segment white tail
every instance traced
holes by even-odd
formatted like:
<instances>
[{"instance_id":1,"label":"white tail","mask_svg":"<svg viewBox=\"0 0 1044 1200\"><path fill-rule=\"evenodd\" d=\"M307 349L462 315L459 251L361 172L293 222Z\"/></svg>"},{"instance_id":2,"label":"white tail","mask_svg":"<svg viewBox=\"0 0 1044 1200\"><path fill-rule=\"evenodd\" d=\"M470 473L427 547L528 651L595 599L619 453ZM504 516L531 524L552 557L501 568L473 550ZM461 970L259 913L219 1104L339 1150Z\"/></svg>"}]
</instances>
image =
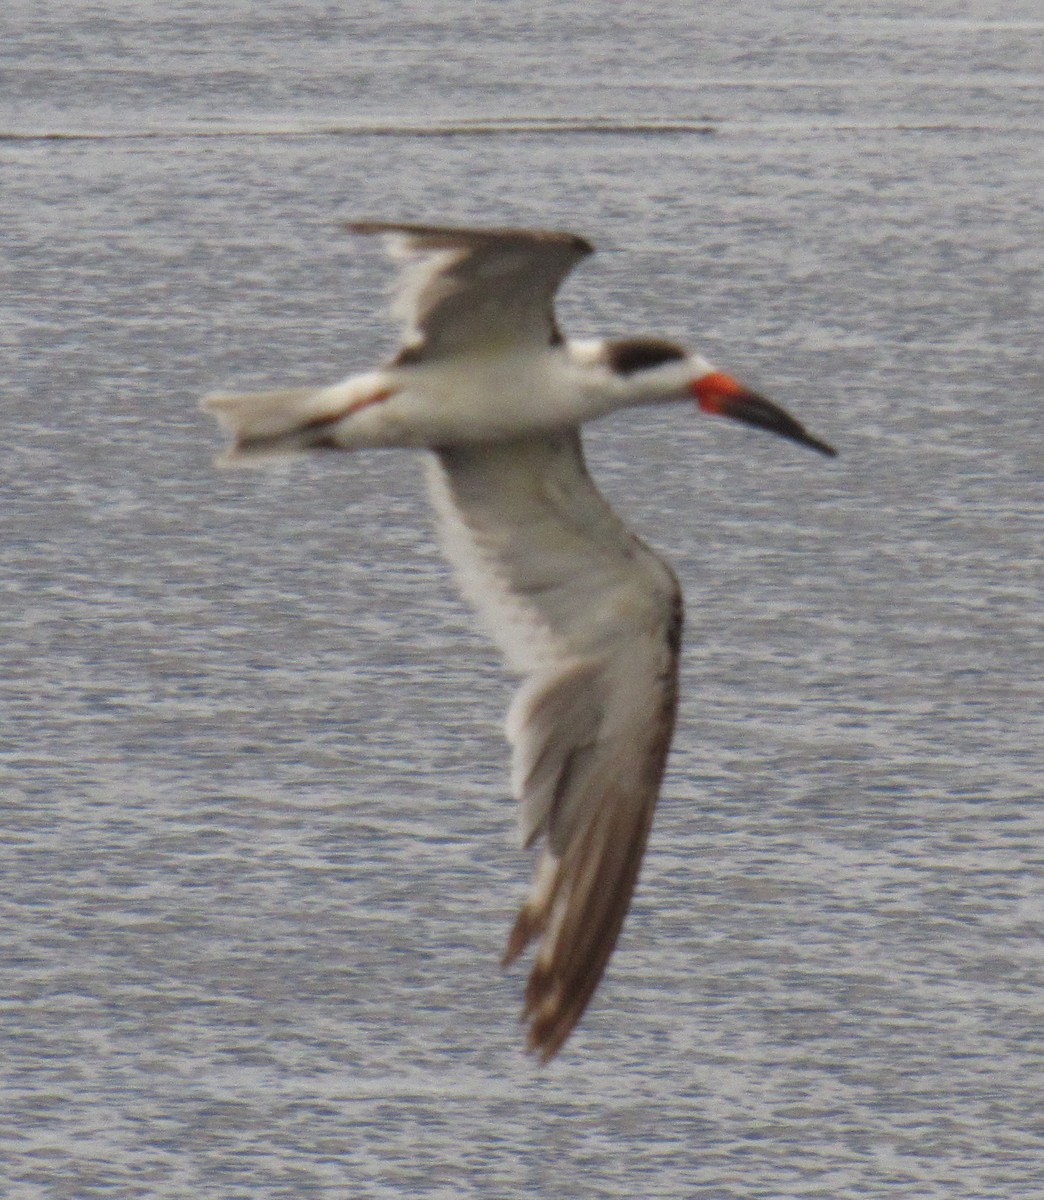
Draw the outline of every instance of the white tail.
<instances>
[{"instance_id":1,"label":"white tail","mask_svg":"<svg viewBox=\"0 0 1044 1200\"><path fill-rule=\"evenodd\" d=\"M244 394L214 393L201 402L201 408L214 415L232 436L233 442L225 457L226 461L258 456L279 455L314 449L349 449L361 445L397 444L378 433L367 420L393 392L386 384L384 376L375 372L354 377L326 387L305 387ZM360 417L364 418L362 429L356 428ZM352 424L351 433L345 426L350 417Z\"/></svg>"},{"instance_id":2,"label":"white tail","mask_svg":"<svg viewBox=\"0 0 1044 1200\"><path fill-rule=\"evenodd\" d=\"M327 388L303 387L255 393L215 393L208 396L200 403L202 408L216 417L220 423L233 437L233 444L228 453L228 458L242 455L289 453L307 448L307 434L314 431L315 425L343 405L343 396L331 397Z\"/></svg>"}]
</instances>

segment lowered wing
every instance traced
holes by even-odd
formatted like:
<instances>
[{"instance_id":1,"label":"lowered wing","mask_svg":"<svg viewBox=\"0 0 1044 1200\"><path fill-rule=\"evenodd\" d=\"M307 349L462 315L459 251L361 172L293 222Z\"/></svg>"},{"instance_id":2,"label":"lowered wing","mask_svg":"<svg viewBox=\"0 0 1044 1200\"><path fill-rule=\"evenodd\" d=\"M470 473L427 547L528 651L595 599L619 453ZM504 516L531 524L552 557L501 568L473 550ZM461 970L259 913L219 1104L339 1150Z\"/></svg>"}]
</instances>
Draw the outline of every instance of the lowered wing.
<instances>
[{"instance_id":1,"label":"lowered wing","mask_svg":"<svg viewBox=\"0 0 1044 1200\"><path fill-rule=\"evenodd\" d=\"M433 461L430 482L445 550L457 571L461 586L524 681L511 706L506 727L512 747L512 782L525 844L543 841L532 887L508 939L503 962L510 963L532 940L538 943L524 999L529 1047L545 1060L557 1052L581 1016L600 979L617 940L637 880L675 722L681 596L672 572L625 528L592 483L584 465L578 431L567 432L482 447L442 449Z\"/></svg>"}]
</instances>

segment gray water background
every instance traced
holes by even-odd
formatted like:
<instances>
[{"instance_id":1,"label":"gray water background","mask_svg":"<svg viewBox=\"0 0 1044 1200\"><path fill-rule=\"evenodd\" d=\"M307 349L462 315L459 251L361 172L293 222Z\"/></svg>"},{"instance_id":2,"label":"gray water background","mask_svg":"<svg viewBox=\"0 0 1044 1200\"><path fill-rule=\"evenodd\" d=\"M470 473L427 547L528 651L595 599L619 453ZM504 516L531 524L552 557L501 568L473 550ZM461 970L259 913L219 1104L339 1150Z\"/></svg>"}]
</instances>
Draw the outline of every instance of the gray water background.
<instances>
[{"instance_id":1,"label":"gray water background","mask_svg":"<svg viewBox=\"0 0 1044 1200\"><path fill-rule=\"evenodd\" d=\"M1041 373L1044 16L1037 3L510 3L40 4L9 0L0 19L0 412L0 699L0 1196L33 1198L918 1197L1044 1197L1044 902ZM556 225L589 234L602 250L564 288L561 320L574 335L643 330L677 336L787 405L842 451L835 464L776 440L679 410L624 413L589 429L591 469L614 503L678 570L689 601L681 713L664 792L634 908L601 990L560 1059L540 1070L520 1052L519 973L495 965L530 865L514 843L500 720L511 689L435 553L416 457L397 453L303 461L262 473L215 470L220 437L195 402L210 388L331 380L381 359L396 339L378 308L388 277L375 247L340 235L335 221L356 215Z\"/></svg>"}]
</instances>

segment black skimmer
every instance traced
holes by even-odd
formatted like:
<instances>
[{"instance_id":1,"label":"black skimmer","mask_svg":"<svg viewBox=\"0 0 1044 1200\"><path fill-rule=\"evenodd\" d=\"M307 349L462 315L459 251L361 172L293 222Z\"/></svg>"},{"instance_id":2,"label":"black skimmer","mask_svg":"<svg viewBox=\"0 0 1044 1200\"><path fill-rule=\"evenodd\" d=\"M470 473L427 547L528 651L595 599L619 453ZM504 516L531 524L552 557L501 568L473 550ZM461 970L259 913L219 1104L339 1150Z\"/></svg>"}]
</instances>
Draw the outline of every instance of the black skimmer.
<instances>
[{"instance_id":1,"label":"black skimmer","mask_svg":"<svg viewBox=\"0 0 1044 1200\"><path fill-rule=\"evenodd\" d=\"M407 322L402 348L384 367L329 386L238 395L214 394L202 403L232 435L229 460L307 451L413 446L429 450L429 482L444 549L466 594L522 682L506 718L523 844L542 842L531 889L508 937L503 962L508 965L535 939L537 946L523 1001L529 1048L545 1061L559 1050L586 1008L618 939L639 873L675 723L682 603L679 585L670 567L629 531L599 492L586 471L579 432L583 422L628 406L695 400L700 409L765 429L831 456L836 452L782 409L671 341L654 337L577 341L565 339L554 316L554 296L562 280L593 246L571 233L364 222L345 225L353 233L386 235L394 256L409 260L395 309Z\"/></svg>"}]
</instances>

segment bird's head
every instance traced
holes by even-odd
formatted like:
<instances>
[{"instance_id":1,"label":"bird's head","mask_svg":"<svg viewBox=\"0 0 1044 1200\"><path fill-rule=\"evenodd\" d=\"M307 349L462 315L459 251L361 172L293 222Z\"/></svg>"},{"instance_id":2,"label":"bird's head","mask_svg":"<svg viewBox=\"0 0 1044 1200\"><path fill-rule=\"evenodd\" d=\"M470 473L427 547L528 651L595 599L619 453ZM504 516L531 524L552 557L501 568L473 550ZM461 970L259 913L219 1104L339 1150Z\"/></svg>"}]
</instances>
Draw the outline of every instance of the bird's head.
<instances>
[{"instance_id":1,"label":"bird's head","mask_svg":"<svg viewBox=\"0 0 1044 1200\"><path fill-rule=\"evenodd\" d=\"M777 434L833 457L837 453L831 446L809 433L800 422L778 405L746 387L731 376L715 368L705 360L664 339L638 337L605 343L603 351L609 370L635 390L637 402L645 400L694 398L701 411L730 418Z\"/></svg>"}]
</instances>

